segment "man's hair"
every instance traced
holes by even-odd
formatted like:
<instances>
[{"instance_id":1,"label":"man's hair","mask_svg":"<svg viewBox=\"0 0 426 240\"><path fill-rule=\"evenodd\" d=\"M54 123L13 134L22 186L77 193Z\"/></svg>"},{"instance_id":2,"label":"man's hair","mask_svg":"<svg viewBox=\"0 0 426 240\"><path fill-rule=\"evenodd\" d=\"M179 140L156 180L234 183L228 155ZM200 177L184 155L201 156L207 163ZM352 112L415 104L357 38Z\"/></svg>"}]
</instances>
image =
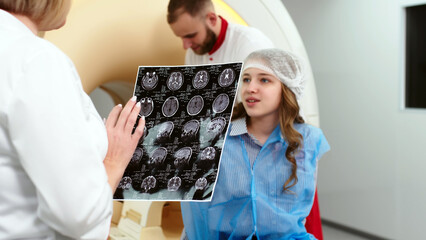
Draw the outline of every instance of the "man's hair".
<instances>
[{"instance_id":1,"label":"man's hair","mask_svg":"<svg viewBox=\"0 0 426 240\"><path fill-rule=\"evenodd\" d=\"M11 13L23 15L28 17L37 24L42 27L50 25L54 21L61 17L62 14L65 14L64 9L68 0L0 0L0 8L6 11Z\"/></svg>"},{"instance_id":2,"label":"man's hair","mask_svg":"<svg viewBox=\"0 0 426 240\"><path fill-rule=\"evenodd\" d=\"M169 24L176 22L179 16L184 13L188 13L189 14L193 17L197 16L201 14L205 11L207 7L213 7L212 1L210 0L170 0L168 5L168 9L167 20Z\"/></svg>"}]
</instances>

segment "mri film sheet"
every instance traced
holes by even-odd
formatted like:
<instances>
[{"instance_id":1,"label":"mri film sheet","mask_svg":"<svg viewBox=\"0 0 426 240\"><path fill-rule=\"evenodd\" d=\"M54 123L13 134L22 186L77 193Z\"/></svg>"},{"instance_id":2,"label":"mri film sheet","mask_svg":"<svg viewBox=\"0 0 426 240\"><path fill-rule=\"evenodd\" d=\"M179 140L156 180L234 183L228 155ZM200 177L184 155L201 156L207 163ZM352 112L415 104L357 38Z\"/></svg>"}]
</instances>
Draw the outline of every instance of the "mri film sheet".
<instances>
[{"instance_id":1,"label":"mri film sheet","mask_svg":"<svg viewBox=\"0 0 426 240\"><path fill-rule=\"evenodd\" d=\"M210 201L217 177L220 158L236 94L242 63L232 63L208 65L139 67L134 93L141 105L140 117L145 115L146 123L144 134L139 143L114 195L114 199L130 200L189 201Z\"/></svg>"}]
</instances>

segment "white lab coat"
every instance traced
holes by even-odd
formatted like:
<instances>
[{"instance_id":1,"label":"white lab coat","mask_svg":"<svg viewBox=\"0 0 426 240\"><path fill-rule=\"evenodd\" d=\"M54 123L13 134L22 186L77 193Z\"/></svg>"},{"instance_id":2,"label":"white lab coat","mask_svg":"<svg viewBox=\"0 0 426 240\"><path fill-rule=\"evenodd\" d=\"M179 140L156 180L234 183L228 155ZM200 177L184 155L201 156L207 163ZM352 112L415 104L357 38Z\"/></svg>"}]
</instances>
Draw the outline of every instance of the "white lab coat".
<instances>
[{"instance_id":1,"label":"white lab coat","mask_svg":"<svg viewBox=\"0 0 426 240\"><path fill-rule=\"evenodd\" d=\"M106 130L89 97L83 91L79 77L70 59L52 44L36 36L23 24L7 12L0 10L0 239L107 239L112 209L112 192L108 183L103 161L108 145Z\"/></svg>"}]
</instances>

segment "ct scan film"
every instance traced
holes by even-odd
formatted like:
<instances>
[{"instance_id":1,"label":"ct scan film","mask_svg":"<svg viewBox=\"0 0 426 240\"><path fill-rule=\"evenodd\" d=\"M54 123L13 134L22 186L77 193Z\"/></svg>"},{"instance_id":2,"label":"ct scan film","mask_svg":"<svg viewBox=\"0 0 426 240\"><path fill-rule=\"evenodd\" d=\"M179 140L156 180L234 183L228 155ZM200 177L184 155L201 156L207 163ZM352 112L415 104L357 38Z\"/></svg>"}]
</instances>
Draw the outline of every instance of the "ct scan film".
<instances>
[{"instance_id":1,"label":"ct scan film","mask_svg":"<svg viewBox=\"0 0 426 240\"><path fill-rule=\"evenodd\" d=\"M209 65L139 67L134 93L141 105L140 117L145 115L146 125L144 133L124 174L114 195L114 199L121 200L136 200L183 201L187 200L202 201L209 201L212 196L217 176L220 157L229 123L237 89L242 63L232 63Z\"/></svg>"}]
</instances>

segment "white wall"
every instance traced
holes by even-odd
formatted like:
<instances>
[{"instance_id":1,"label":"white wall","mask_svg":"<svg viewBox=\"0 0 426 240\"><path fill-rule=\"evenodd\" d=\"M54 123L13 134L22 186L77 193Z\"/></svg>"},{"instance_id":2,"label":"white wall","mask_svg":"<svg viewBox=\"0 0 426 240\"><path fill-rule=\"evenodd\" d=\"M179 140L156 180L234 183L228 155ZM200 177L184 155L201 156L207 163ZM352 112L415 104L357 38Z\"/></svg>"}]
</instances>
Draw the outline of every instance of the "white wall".
<instances>
[{"instance_id":1,"label":"white wall","mask_svg":"<svg viewBox=\"0 0 426 240\"><path fill-rule=\"evenodd\" d=\"M403 11L399 0L282 0L293 19L305 44L311 63L316 83L319 102L320 123L333 149L320 161L319 178L319 192L321 215L325 219L376 235L391 239L425 239L424 228L426 210L426 110L404 110L401 106L403 87L402 77L403 35Z\"/></svg>"}]
</instances>

